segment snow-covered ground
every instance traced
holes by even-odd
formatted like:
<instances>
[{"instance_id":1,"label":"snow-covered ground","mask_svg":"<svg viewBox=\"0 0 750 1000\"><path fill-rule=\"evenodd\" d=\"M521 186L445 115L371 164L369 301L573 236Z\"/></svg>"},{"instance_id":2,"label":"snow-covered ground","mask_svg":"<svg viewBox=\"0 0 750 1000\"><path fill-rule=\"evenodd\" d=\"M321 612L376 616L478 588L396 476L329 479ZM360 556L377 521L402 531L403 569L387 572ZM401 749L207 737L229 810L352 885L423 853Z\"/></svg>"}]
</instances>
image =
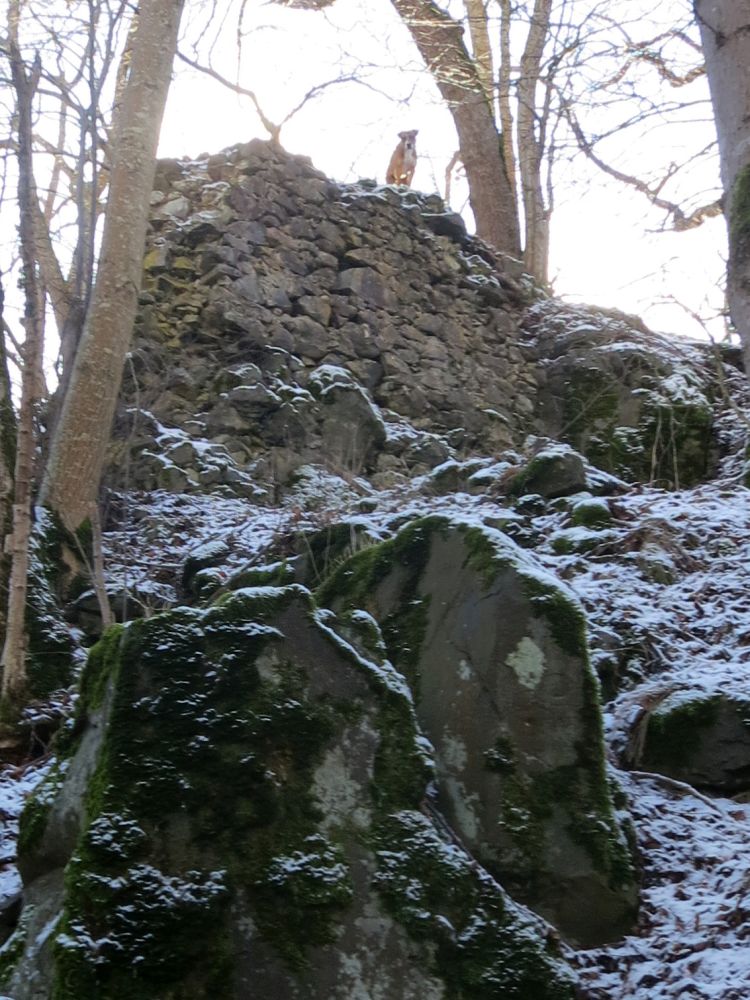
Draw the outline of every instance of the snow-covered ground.
<instances>
[{"instance_id":1,"label":"snow-covered ground","mask_svg":"<svg viewBox=\"0 0 750 1000\"><path fill-rule=\"evenodd\" d=\"M736 464L726 464L719 479L691 490L670 493L641 486L605 499L612 520L597 529L572 528L570 504L551 504L539 513L518 515L535 557L577 594L590 620L594 662L619 661L621 691L604 711L614 768L634 708L663 686L731 691L750 687L750 491L739 485ZM750 996L750 806L743 801L709 797L667 777L615 771L629 799L641 856L643 901L635 933L610 946L570 955L589 1000L747 1000ZM220 571L227 579L237 569L269 563L293 552L302 534L353 519L374 538L385 538L408 519L427 513L451 514L493 525L512 515L504 501L488 493L435 495L434 482L424 478L390 491L375 492L363 481L346 481L311 471L296 495L275 509L217 497L144 494L128 500L128 527L108 533L106 541L113 586L136 583L146 602L150 593L155 605L177 601L180 568L188 554L209 543L226 543ZM25 770L8 768L0 777L0 801L5 825L0 842L0 897L17 892L20 883L10 862L16 821L24 797L44 772L44 766ZM554 538L564 535L586 542L587 551L562 553Z\"/></svg>"}]
</instances>

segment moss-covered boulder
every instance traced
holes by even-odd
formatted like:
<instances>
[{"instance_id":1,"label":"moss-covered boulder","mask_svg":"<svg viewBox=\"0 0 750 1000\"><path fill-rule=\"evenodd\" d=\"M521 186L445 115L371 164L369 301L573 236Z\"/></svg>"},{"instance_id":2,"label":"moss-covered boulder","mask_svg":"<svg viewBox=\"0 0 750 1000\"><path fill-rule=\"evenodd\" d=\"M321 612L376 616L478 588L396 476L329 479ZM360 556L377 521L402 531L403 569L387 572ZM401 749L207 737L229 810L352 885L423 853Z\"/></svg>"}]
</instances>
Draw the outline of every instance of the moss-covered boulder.
<instances>
[{"instance_id":1,"label":"moss-covered boulder","mask_svg":"<svg viewBox=\"0 0 750 1000\"><path fill-rule=\"evenodd\" d=\"M279 1000L505 998L520 1000L573 1000L573 980L541 920L517 906L451 835L436 805L431 747L420 734L408 685L382 655L383 641L373 620L360 612L341 622L316 609L307 590L294 586L242 590L207 611L183 608L108 632L92 653L84 675L78 716L61 742L58 766L21 817L21 858L26 904L0 983L16 1000L172 1000L263 997Z\"/></svg>"},{"instance_id":2,"label":"moss-covered boulder","mask_svg":"<svg viewBox=\"0 0 750 1000\"><path fill-rule=\"evenodd\" d=\"M524 326L535 336L538 353L544 364L538 407L545 433L569 443L599 468L631 482L649 482L670 489L692 486L706 479L715 467L718 452L714 429L712 398L717 394L714 358L698 346L654 334L633 316L590 308L536 303L529 311Z\"/></svg>"},{"instance_id":3,"label":"moss-covered boulder","mask_svg":"<svg viewBox=\"0 0 750 1000\"><path fill-rule=\"evenodd\" d=\"M500 531L436 517L414 522L393 540L360 553L339 568L319 592L319 600L338 610L353 606L371 613L381 624L393 662L407 676L414 692L418 719L435 748L441 803L459 840L517 897L551 920L569 939L586 944L610 939L625 931L633 921L636 895L629 852L615 816L605 769L598 686L588 661L583 613L573 597Z\"/></svg>"},{"instance_id":4,"label":"moss-covered boulder","mask_svg":"<svg viewBox=\"0 0 750 1000\"><path fill-rule=\"evenodd\" d=\"M750 695L705 691L680 691L671 693L657 704L639 720L631 743L630 764L636 768L660 773L688 783L700 789L733 794L750 789Z\"/></svg>"},{"instance_id":5,"label":"moss-covered boulder","mask_svg":"<svg viewBox=\"0 0 750 1000\"><path fill-rule=\"evenodd\" d=\"M570 448L563 445L555 444L541 450L522 467L517 473L506 481L505 490L510 496L538 495L546 499L558 498L585 491L588 487L585 464L583 458Z\"/></svg>"}]
</instances>

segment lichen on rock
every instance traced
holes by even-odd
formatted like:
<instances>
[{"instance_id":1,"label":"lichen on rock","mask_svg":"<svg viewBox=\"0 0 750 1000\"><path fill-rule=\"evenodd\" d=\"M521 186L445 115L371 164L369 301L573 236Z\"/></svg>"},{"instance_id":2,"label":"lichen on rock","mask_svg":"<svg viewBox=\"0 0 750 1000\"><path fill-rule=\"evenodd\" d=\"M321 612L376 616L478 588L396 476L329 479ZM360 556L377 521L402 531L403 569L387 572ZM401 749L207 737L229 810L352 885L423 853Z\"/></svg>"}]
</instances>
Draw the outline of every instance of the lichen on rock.
<instances>
[{"instance_id":1,"label":"lichen on rock","mask_svg":"<svg viewBox=\"0 0 750 1000\"><path fill-rule=\"evenodd\" d=\"M583 612L572 597L529 556L498 531L440 516L414 521L391 540L354 556L338 568L319 590L318 599L336 610L364 608L381 624L390 657L412 685L418 720L435 748L438 779L444 794L448 818L465 844L504 885L551 920L575 941L590 941L620 934L633 920L635 898L634 875L624 838L614 817L606 776L597 683L588 662Z\"/></svg>"}]
</instances>

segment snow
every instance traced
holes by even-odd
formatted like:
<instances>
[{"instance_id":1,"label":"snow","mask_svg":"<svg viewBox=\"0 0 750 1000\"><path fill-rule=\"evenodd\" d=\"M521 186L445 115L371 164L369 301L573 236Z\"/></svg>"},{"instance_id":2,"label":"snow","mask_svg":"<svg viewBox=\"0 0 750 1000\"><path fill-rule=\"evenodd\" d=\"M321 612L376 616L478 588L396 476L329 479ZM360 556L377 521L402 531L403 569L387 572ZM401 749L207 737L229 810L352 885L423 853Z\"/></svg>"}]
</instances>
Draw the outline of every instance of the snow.
<instances>
[{"instance_id":1,"label":"snow","mask_svg":"<svg viewBox=\"0 0 750 1000\"><path fill-rule=\"evenodd\" d=\"M636 928L622 940L588 951L565 950L588 1000L742 1000L750 998L750 801L710 796L669 778L621 769L621 752L635 720L654 696L686 701L698 694L750 694L750 491L741 486L746 428L741 416L729 407L719 420L726 453L716 479L693 489L668 492L644 486L629 487L602 472L588 475L591 489L608 495L593 500L590 493L542 506L540 513L514 508L496 487L521 458L513 452L459 462L450 457L427 474L389 489L376 490L365 478L337 476L313 464L299 470L295 488L276 506L210 495L156 492L120 498L123 526L107 531L105 543L111 586L137 589L140 599L156 607L179 602L179 579L186 557L215 557L224 580L240 569L278 565L293 555L300 537L346 522L352 525L352 538L386 539L418 516L441 515L484 530L501 559L512 558L522 571L561 589L586 611L592 660L599 670L616 663L618 694L604 709L612 773L627 795L639 851L643 899ZM12 859L18 817L25 798L51 767L47 760L24 768L6 768L0 775L0 806L5 823L0 834L0 899L13 897L21 887ZM315 611L316 625L365 670L411 702L411 691L390 662L376 662L343 638L332 611ZM697 390L687 369L661 381L658 389L675 399L695 402ZM570 513L582 502L608 508L611 520L600 527L573 527ZM452 472L465 475L469 491L434 496L435 481ZM351 374L333 365L317 369L318 389L351 383ZM385 423L389 441L424 440L425 433L390 419ZM199 450L202 443L160 426L165 449L187 439ZM511 525L525 533L522 548L496 527ZM374 620L364 610L353 615L353 624L371 632ZM292 857L279 877L314 859ZM247 595L274 597L278 588L248 588ZM560 551L553 542L563 536L575 551ZM558 453L567 446L544 442L545 451ZM666 347L690 360L690 349ZM582 313L580 332L585 335L589 317ZM433 750L426 740L420 747L428 759Z\"/></svg>"},{"instance_id":2,"label":"snow","mask_svg":"<svg viewBox=\"0 0 750 1000\"><path fill-rule=\"evenodd\" d=\"M584 607L589 621L592 659L599 664L614 656L623 662L620 695L606 707L605 722L615 765L618 748L642 703L655 691L689 699L695 692L750 691L750 492L738 484L739 451L736 447L716 480L691 490L668 492L647 487L630 487L601 476L619 495L606 497L612 521L600 530L571 528L570 509L591 494L582 494L567 504L549 504L543 513L527 519L542 539L529 553L492 527L500 522L525 520L491 496L492 485L508 468L506 460L488 462L472 474L472 486L488 492L433 496L429 484L438 470L389 490L376 491L364 481L350 482L310 465L299 478L299 495L273 508L217 497L150 495L139 502L140 515L128 530L109 534L110 559L121 553L132 577L152 578L161 566L172 580L187 553L206 543L226 542L230 550L222 567L228 572L276 560L280 539L352 519L373 538L386 538L415 517L440 514L483 529L496 542L501 558L511 551L523 569L562 588ZM628 796L643 868L642 904L637 928L623 940L602 948L568 953L590 1000L746 1000L750 993L750 896L750 805L729 799L710 798L677 781L614 769ZM384 670L341 639L329 612L319 612L316 621L340 645L402 694L409 694L399 674L388 664ZM599 539L591 551L560 554L551 545L560 532L587 541ZM364 494L374 508L365 512L359 502ZM671 391L690 389L677 378ZM390 433L405 435L407 429L389 427ZM319 509L306 502L314 494Z\"/></svg>"},{"instance_id":3,"label":"snow","mask_svg":"<svg viewBox=\"0 0 750 1000\"><path fill-rule=\"evenodd\" d=\"M0 851L0 907L14 899L21 890L21 880L15 864L15 845L18 834L18 820L26 799L49 772L53 765L52 758L45 758L23 766L15 767L7 765L0 770Z\"/></svg>"},{"instance_id":4,"label":"snow","mask_svg":"<svg viewBox=\"0 0 750 1000\"><path fill-rule=\"evenodd\" d=\"M689 786L648 775L619 773L619 779L629 797L643 864L643 887L638 932L607 948L573 954L573 960L592 1000L655 1000L701 998L716 1000L746 1000L750 993L750 821L748 806L721 799L711 800L693 793Z\"/></svg>"}]
</instances>

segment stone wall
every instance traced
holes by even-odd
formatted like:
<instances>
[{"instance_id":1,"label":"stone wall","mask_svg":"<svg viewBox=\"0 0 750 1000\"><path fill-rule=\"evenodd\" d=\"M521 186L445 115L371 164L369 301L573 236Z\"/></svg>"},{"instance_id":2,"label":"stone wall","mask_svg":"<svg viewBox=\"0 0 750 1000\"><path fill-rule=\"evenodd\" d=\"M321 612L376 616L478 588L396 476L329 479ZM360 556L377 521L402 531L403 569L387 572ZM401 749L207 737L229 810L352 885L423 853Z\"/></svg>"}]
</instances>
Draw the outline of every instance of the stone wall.
<instances>
[{"instance_id":1,"label":"stone wall","mask_svg":"<svg viewBox=\"0 0 750 1000\"><path fill-rule=\"evenodd\" d=\"M227 449L240 468L272 446L284 471L320 452L310 379L322 365L343 369L393 425L404 419L417 429L446 435L452 447L490 452L519 441L532 427L535 374L517 345L520 305L538 295L515 261L499 261L485 245L467 235L461 218L447 211L438 197L370 185L336 185L314 169L308 161L257 140L195 161L161 161L158 165L140 311L132 355L125 373L125 403L147 409L159 424L184 429L191 438ZM158 429L142 424L134 442L141 448ZM142 477L140 486L177 485ZM355 426L358 412L343 420ZM446 456L434 454L426 467ZM123 419L119 433L132 427Z\"/></svg>"}]
</instances>

